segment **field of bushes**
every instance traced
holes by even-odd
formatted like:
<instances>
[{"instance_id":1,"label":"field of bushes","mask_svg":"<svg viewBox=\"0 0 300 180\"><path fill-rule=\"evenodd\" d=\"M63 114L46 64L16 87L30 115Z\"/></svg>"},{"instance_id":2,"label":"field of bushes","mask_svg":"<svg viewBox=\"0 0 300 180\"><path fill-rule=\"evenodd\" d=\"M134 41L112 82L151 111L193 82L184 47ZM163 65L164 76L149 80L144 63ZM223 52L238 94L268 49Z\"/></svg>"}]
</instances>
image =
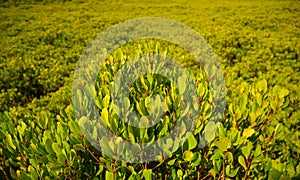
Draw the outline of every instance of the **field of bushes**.
<instances>
[{"instance_id":1,"label":"field of bushes","mask_svg":"<svg viewBox=\"0 0 300 180\"><path fill-rule=\"evenodd\" d=\"M300 93L299 89L300 73L300 2L295 0L245 1L172 0L166 1L131 0L123 1L100 0L49 1L4 0L0 2L0 162L0 179L162 179L300 179ZM72 92L73 78L77 63L88 44L99 34L110 27L124 21L144 17L161 17L178 21L194 29L207 41L218 58L224 72L227 90L224 117L213 139L202 149L198 144L212 111L212 101L205 74L191 56L181 48L171 43L153 39L138 40L113 52L107 59L102 71L97 78L95 96L97 106L102 118L107 116L105 124L120 137L129 141L144 142L160 138L169 132L180 115L179 103L175 100L178 93L166 89L173 87L169 82L158 76L142 77L135 82L130 95L131 104L135 104L132 108L140 114L149 114L145 100L145 89L152 89L151 93L161 93L169 98L168 113L157 126L142 130L130 127L114 114L109 96L110 82L123 63L132 55L153 52L162 52L176 59L193 74L201 97L200 114L195 130L185 143L170 155L153 162L134 163L112 159L96 149L87 139L91 138L88 133L83 133L79 127L90 127L88 122L76 118L77 108L72 105ZM171 142L166 148L173 148L177 143ZM110 143L106 142L112 152L115 147ZM92 127L91 134L100 132ZM167 87L151 85L157 83Z\"/></svg>"}]
</instances>

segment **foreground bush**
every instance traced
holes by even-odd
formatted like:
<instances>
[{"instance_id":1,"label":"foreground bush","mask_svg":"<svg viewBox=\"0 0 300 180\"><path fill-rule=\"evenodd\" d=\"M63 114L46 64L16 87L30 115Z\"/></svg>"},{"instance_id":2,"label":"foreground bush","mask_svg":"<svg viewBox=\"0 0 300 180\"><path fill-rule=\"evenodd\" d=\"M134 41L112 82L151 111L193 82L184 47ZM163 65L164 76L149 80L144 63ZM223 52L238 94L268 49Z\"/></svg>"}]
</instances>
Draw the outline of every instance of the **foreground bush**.
<instances>
[{"instance_id":1,"label":"foreground bush","mask_svg":"<svg viewBox=\"0 0 300 180\"><path fill-rule=\"evenodd\" d=\"M3 140L0 144L1 169L4 176L9 178L32 179L62 179L66 178L77 179L93 178L94 179L110 178L125 179L159 179L163 178L172 179L194 179L206 177L216 177L256 179L263 179L267 178L276 179L287 177L295 177L300 169L299 158L299 133L296 127L299 116L289 105L289 91L278 86L269 87L266 80L262 80L253 85L243 83L237 86L229 87L228 94L237 94L228 99L224 122L218 124L218 132L209 144L203 148L199 148L200 137L210 115L209 94L209 89L204 90L201 107L207 106L201 114L194 132L183 146L174 152L172 156L162 158L157 162L153 162L137 164L114 160L106 156L93 147L85 138L90 134L82 134L79 125L88 128L89 123L75 118L74 108L70 105L60 110L59 114L52 113L48 110L37 110L38 114L31 114L35 112L22 109L12 110L1 115L0 122L0 136ZM107 97L103 78L110 78L106 73L100 73L99 80L96 102L101 114L105 111L109 113L106 125L115 133L123 132L120 136L130 141L141 141L146 137L158 136L163 130L159 124L155 129L151 128L143 135L138 135L128 127L124 128L124 122L116 118L107 103L111 103ZM151 85L155 80L161 80L161 77L153 77L154 81L150 82L148 75L143 81L136 81L135 87ZM122 55L122 51L117 51L110 60L124 58L120 61L126 61L126 54ZM139 88L132 91L136 103L144 95L137 93L143 88ZM171 109L167 126L172 127L172 122ZM109 70L112 66L106 63L107 72L115 73ZM136 109L139 113L143 113L146 107ZM172 102L168 107L176 111ZM114 149L113 145L108 143L106 147ZM176 142L170 144L169 148L176 146ZM286 138L286 134L293 134L293 137ZM205 84L197 84L201 86L208 88ZM91 134L95 133L92 126ZM140 107L145 101L140 101ZM172 130L167 128L164 132Z\"/></svg>"}]
</instances>

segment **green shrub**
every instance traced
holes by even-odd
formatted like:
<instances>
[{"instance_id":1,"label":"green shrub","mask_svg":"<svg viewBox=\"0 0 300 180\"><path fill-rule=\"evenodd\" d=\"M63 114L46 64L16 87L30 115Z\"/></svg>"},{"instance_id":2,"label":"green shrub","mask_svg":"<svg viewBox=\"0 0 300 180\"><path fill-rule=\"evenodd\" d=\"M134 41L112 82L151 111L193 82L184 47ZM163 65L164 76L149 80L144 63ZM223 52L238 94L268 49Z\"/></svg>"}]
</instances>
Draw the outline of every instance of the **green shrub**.
<instances>
[{"instance_id":1,"label":"green shrub","mask_svg":"<svg viewBox=\"0 0 300 180\"><path fill-rule=\"evenodd\" d=\"M162 158L160 161L134 164L122 161L113 160L97 150L85 139L90 134L82 134L79 126L87 124L76 119L72 105L61 110L59 114L53 114L46 110L41 110L37 116L30 116L30 110L21 118L17 118L18 111L12 111L1 115L1 126L0 135L3 140L0 145L1 171L11 178L41 178L45 179L70 178L96 178L138 179L142 178L149 179L158 179L165 178L174 179L208 177L222 177L233 178L244 177L248 179L274 177L274 179L286 176L296 176L300 166L298 158L299 152L299 132L286 126L295 126L298 116L294 114L291 118L292 110L289 105L289 91L278 86L268 87L266 80L262 80L251 86L245 82L233 88L229 88L228 93L237 92L238 96L231 97L228 101L225 121L219 125L218 132L212 142L202 149L197 145L200 141L199 136L203 132L208 116L203 112L200 117L195 130L186 143L170 156ZM124 122L114 117L109 109L109 118L107 124L116 135L123 129L123 138L133 141L142 141L144 137L150 137L162 131L159 123L156 130L150 128L144 136L135 134L130 128L124 128ZM101 113L107 108L110 101L104 102L107 96L104 84L97 86L99 96L97 104ZM145 86L149 85L149 75L143 81L137 80L133 87L136 87L141 83ZM103 73L99 73L99 82L106 82L100 79L111 77ZM118 50L112 58L126 57ZM294 138L285 140L285 134L294 134ZM132 98L141 99L141 94L133 94ZM284 119L291 119L294 123L288 123ZM133 92L139 92L137 88L133 88ZM107 62L106 68L112 67ZM203 98L203 103L210 100ZM158 75L157 80L163 80ZM140 112L140 108L134 107Z\"/></svg>"}]
</instances>

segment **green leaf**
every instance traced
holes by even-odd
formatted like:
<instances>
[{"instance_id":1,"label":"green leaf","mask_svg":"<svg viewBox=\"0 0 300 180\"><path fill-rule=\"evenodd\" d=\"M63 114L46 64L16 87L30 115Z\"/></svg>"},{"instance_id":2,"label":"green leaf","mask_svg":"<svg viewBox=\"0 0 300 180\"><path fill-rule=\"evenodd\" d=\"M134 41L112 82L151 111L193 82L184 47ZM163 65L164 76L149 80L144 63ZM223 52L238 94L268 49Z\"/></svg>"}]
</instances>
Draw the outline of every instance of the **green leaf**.
<instances>
[{"instance_id":1,"label":"green leaf","mask_svg":"<svg viewBox=\"0 0 300 180\"><path fill-rule=\"evenodd\" d=\"M177 160L175 159L170 159L172 160L168 161L168 165L172 166L175 162Z\"/></svg>"},{"instance_id":2,"label":"green leaf","mask_svg":"<svg viewBox=\"0 0 300 180\"><path fill-rule=\"evenodd\" d=\"M163 122L163 126L160 132L159 133L159 137L160 137L164 135L168 132L169 122L169 117L167 116L166 115Z\"/></svg>"},{"instance_id":3,"label":"green leaf","mask_svg":"<svg viewBox=\"0 0 300 180\"><path fill-rule=\"evenodd\" d=\"M222 124L218 125L218 127L219 133L221 137L225 137L226 135L226 130L223 125L224 124Z\"/></svg>"},{"instance_id":4,"label":"green leaf","mask_svg":"<svg viewBox=\"0 0 300 180\"><path fill-rule=\"evenodd\" d=\"M256 85L256 87L259 91L264 93L265 91L266 93L267 87L267 82L264 78L263 80L258 81Z\"/></svg>"},{"instance_id":5,"label":"green leaf","mask_svg":"<svg viewBox=\"0 0 300 180\"><path fill-rule=\"evenodd\" d=\"M12 150L16 150L16 146L14 144L12 140L12 138L10 134L6 134L6 144L12 148L14 149Z\"/></svg>"},{"instance_id":6,"label":"green leaf","mask_svg":"<svg viewBox=\"0 0 300 180\"><path fill-rule=\"evenodd\" d=\"M152 170L153 169L145 169L144 171L143 169L143 174L145 178L145 180L152 180L153 179Z\"/></svg>"},{"instance_id":7,"label":"green leaf","mask_svg":"<svg viewBox=\"0 0 300 180\"><path fill-rule=\"evenodd\" d=\"M204 85L202 84L201 83L198 87L198 92L200 97L204 97L203 96L206 91L206 89Z\"/></svg>"},{"instance_id":8,"label":"green leaf","mask_svg":"<svg viewBox=\"0 0 300 180\"><path fill-rule=\"evenodd\" d=\"M151 86L152 86L153 80L153 76L151 74L147 74L147 79L150 85Z\"/></svg>"},{"instance_id":9,"label":"green leaf","mask_svg":"<svg viewBox=\"0 0 300 180\"><path fill-rule=\"evenodd\" d=\"M51 139L47 139L45 142L45 147L46 151L50 154L54 154L55 153L52 148L52 140Z\"/></svg>"},{"instance_id":10,"label":"green leaf","mask_svg":"<svg viewBox=\"0 0 300 180\"><path fill-rule=\"evenodd\" d=\"M209 121L205 127L203 134L204 134L204 137L207 142L211 142L215 137L215 134L217 130L217 127L215 123L211 121L210 122Z\"/></svg>"},{"instance_id":11,"label":"green leaf","mask_svg":"<svg viewBox=\"0 0 300 180\"><path fill-rule=\"evenodd\" d=\"M133 128L134 127L128 126L128 132L127 130L129 141L130 139L130 142L134 143L135 141L135 137Z\"/></svg>"},{"instance_id":12,"label":"green leaf","mask_svg":"<svg viewBox=\"0 0 300 180\"><path fill-rule=\"evenodd\" d=\"M243 137L247 138L252 136L255 132L255 131L252 127L248 127L248 128L244 130L243 135Z\"/></svg>"},{"instance_id":13,"label":"green leaf","mask_svg":"<svg viewBox=\"0 0 300 180\"><path fill-rule=\"evenodd\" d=\"M62 149L58 143L53 143L52 146L53 151L57 154L55 155L58 155L62 153L61 149L62 151Z\"/></svg>"},{"instance_id":14,"label":"green leaf","mask_svg":"<svg viewBox=\"0 0 300 180\"><path fill-rule=\"evenodd\" d=\"M141 152L141 148L139 144L135 143L131 146L132 153L135 154L139 154Z\"/></svg>"},{"instance_id":15,"label":"green leaf","mask_svg":"<svg viewBox=\"0 0 300 180\"><path fill-rule=\"evenodd\" d=\"M17 130L20 135L24 135L24 132L26 128L26 124L25 123L21 121L19 126L17 126ZM1 139L1 135L0 137Z\"/></svg>"},{"instance_id":16,"label":"green leaf","mask_svg":"<svg viewBox=\"0 0 300 180\"><path fill-rule=\"evenodd\" d=\"M213 154L211 158L212 160L216 160L222 158L220 157L224 158L224 155L220 149L215 149Z\"/></svg>"},{"instance_id":17,"label":"green leaf","mask_svg":"<svg viewBox=\"0 0 300 180\"><path fill-rule=\"evenodd\" d=\"M81 144L75 144L74 146L73 144L73 149L77 150L78 152L79 150L84 152L85 151L85 147Z\"/></svg>"},{"instance_id":18,"label":"green leaf","mask_svg":"<svg viewBox=\"0 0 300 180\"><path fill-rule=\"evenodd\" d=\"M229 166L231 165L227 165L225 169L225 171L226 175L230 174L231 167Z\"/></svg>"},{"instance_id":19,"label":"green leaf","mask_svg":"<svg viewBox=\"0 0 300 180\"><path fill-rule=\"evenodd\" d=\"M107 95L103 98L103 108L108 108L109 106L110 99L110 95L109 94Z\"/></svg>"},{"instance_id":20,"label":"green leaf","mask_svg":"<svg viewBox=\"0 0 300 180\"><path fill-rule=\"evenodd\" d=\"M279 90L279 98L283 98L289 94L289 90L282 88Z\"/></svg>"},{"instance_id":21,"label":"green leaf","mask_svg":"<svg viewBox=\"0 0 300 180\"><path fill-rule=\"evenodd\" d=\"M34 144L30 144L30 147L33 152L37 154L40 154L40 151L38 150L36 145Z\"/></svg>"},{"instance_id":22,"label":"green leaf","mask_svg":"<svg viewBox=\"0 0 300 180\"><path fill-rule=\"evenodd\" d=\"M141 178L139 174L131 174L131 176L127 179L130 180L141 180Z\"/></svg>"},{"instance_id":23,"label":"green leaf","mask_svg":"<svg viewBox=\"0 0 300 180\"><path fill-rule=\"evenodd\" d=\"M45 129L46 125L47 126L49 118L48 120L48 113L44 111L42 111L40 117L38 118L38 122L39 126L43 129Z\"/></svg>"},{"instance_id":24,"label":"green leaf","mask_svg":"<svg viewBox=\"0 0 300 180\"><path fill-rule=\"evenodd\" d=\"M193 136L195 135L190 135L187 142L188 144L188 150L194 149L197 145L198 143L195 137Z\"/></svg>"},{"instance_id":25,"label":"green leaf","mask_svg":"<svg viewBox=\"0 0 300 180\"><path fill-rule=\"evenodd\" d=\"M142 84L146 91L147 89L148 91L148 84L146 82L144 77L142 76L140 79Z\"/></svg>"},{"instance_id":26,"label":"green leaf","mask_svg":"<svg viewBox=\"0 0 300 180\"><path fill-rule=\"evenodd\" d=\"M58 163L63 164L65 163L67 158L66 157L64 154L59 154L58 157L57 161L58 159Z\"/></svg>"},{"instance_id":27,"label":"green leaf","mask_svg":"<svg viewBox=\"0 0 300 180\"><path fill-rule=\"evenodd\" d=\"M281 177L283 173L280 171L274 168L272 168L269 174L270 180L276 180L281 179Z\"/></svg>"},{"instance_id":28,"label":"green leaf","mask_svg":"<svg viewBox=\"0 0 300 180\"><path fill-rule=\"evenodd\" d=\"M130 99L128 97L124 97L122 102L122 106L121 106L123 111L129 111L130 107Z\"/></svg>"},{"instance_id":29,"label":"green leaf","mask_svg":"<svg viewBox=\"0 0 300 180\"><path fill-rule=\"evenodd\" d=\"M262 101L263 99L261 94L257 93L255 96L257 102L260 107L262 106Z\"/></svg>"},{"instance_id":30,"label":"green leaf","mask_svg":"<svg viewBox=\"0 0 300 180\"><path fill-rule=\"evenodd\" d=\"M290 102L290 99L288 98L286 98L284 102L281 106L283 108L289 107L288 106Z\"/></svg>"},{"instance_id":31,"label":"green leaf","mask_svg":"<svg viewBox=\"0 0 300 180\"><path fill-rule=\"evenodd\" d=\"M234 107L233 103L230 103L228 109L230 114L233 115L234 115Z\"/></svg>"},{"instance_id":32,"label":"green leaf","mask_svg":"<svg viewBox=\"0 0 300 180\"><path fill-rule=\"evenodd\" d=\"M144 127L142 128L141 129L148 127L149 127L149 118L148 120L147 116L143 116L140 118L139 127Z\"/></svg>"},{"instance_id":33,"label":"green leaf","mask_svg":"<svg viewBox=\"0 0 300 180\"><path fill-rule=\"evenodd\" d=\"M87 96L88 94L88 97L94 99L96 97L96 93L95 86L91 85L93 84L89 84L85 87L84 91Z\"/></svg>"},{"instance_id":34,"label":"green leaf","mask_svg":"<svg viewBox=\"0 0 300 180\"><path fill-rule=\"evenodd\" d=\"M200 165L201 163L202 157L201 159L201 154L199 152L195 152L191 162L191 166L194 167L196 167Z\"/></svg>"},{"instance_id":35,"label":"green leaf","mask_svg":"<svg viewBox=\"0 0 300 180\"><path fill-rule=\"evenodd\" d=\"M249 156L251 152L253 146L251 142L247 142L247 145L241 148L243 155L248 159Z\"/></svg>"},{"instance_id":36,"label":"green leaf","mask_svg":"<svg viewBox=\"0 0 300 180\"><path fill-rule=\"evenodd\" d=\"M90 137L94 140L96 140L98 137L98 131L95 125L93 128L92 135L92 137Z\"/></svg>"},{"instance_id":37,"label":"green leaf","mask_svg":"<svg viewBox=\"0 0 300 180\"><path fill-rule=\"evenodd\" d=\"M233 154L231 152L227 152L226 154L226 158L230 164L231 163L233 162Z\"/></svg>"},{"instance_id":38,"label":"green leaf","mask_svg":"<svg viewBox=\"0 0 300 180\"><path fill-rule=\"evenodd\" d=\"M109 146L109 142L111 142L107 139L109 138L104 136L100 141L100 147L103 149L100 151L103 151L101 152L107 155L108 155L112 154L112 150Z\"/></svg>"},{"instance_id":39,"label":"green leaf","mask_svg":"<svg viewBox=\"0 0 300 180\"><path fill-rule=\"evenodd\" d=\"M108 109L107 108L103 108L101 114L101 118L102 120L105 124L106 125L109 127L110 127L108 116Z\"/></svg>"},{"instance_id":40,"label":"green leaf","mask_svg":"<svg viewBox=\"0 0 300 180\"><path fill-rule=\"evenodd\" d=\"M134 175L138 174L136 173L134 167L130 165L131 166L127 166L127 169L129 169L133 175Z\"/></svg>"},{"instance_id":41,"label":"green leaf","mask_svg":"<svg viewBox=\"0 0 300 180\"><path fill-rule=\"evenodd\" d=\"M68 124L68 126L72 132L79 134L81 134L81 131L78 125L78 123L72 120L73 121L69 121Z\"/></svg>"},{"instance_id":42,"label":"green leaf","mask_svg":"<svg viewBox=\"0 0 300 180\"><path fill-rule=\"evenodd\" d=\"M277 107L277 101L273 100L271 100L270 103L271 108L275 111L276 111Z\"/></svg>"},{"instance_id":43,"label":"green leaf","mask_svg":"<svg viewBox=\"0 0 300 180\"><path fill-rule=\"evenodd\" d=\"M236 177L238 171L240 167L236 168L235 170L231 170L231 172L227 175L230 177Z\"/></svg>"},{"instance_id":44,"label":"green leaf","mask_svg":"<svg viewBox=\"0 0 300 180\"><path fill-rule=\"evenodd\" d=\"M174 108L180 107L179 106L181 102L181 96L179 95L176 96L173 106L174 104Z\"/></svg>"},{"instance_id":45,"label":"green leaf","mask_svg":"<svg viewBox=\"0 0 300 180\"><path fill-rule=\"evenodd\" d=\"M81 129L85 129L85 126L88 121L86 116L81 117L78 121L78 125L80 128Z\"/></svg>"},{"instance_id":46,"label":"green leaf","mask_svg":"<svg viewBox=\"0 0 300 180\"><path fill-rule=\"evenodd\" d=\"M66 130L64 129L60 122L58 122L57 125L57 132L61 137L63 140L66 138L67 134Z\"/></svg>"},{"instance_id":47,"label":"green leaf","mask_svg":"<svg viewBox=\"0 0 300 180\"><path fill-rule=\"evenodd\" d=\"M115 175L111 172L107 171L105 173L105 179L110 180L114 180L115 179Z\"/></svg>"},{"instance_id":48,"label":"green leaf","mask_svg":"<svg viewBox=\"0 0 300 180\"><path fill-rule=\"evenodd\" d=\"M173 142L172 138L168 138L166 141L166 143L165 148L168 149L172 149L173 146L174 148L173 143Z\"/></svg>"},{"instance_id":49,"label":"green leaf","mask_svg":"<svg viewBox=\"0 0 300 180\"><path fill-rule=\"evenodd\" d=\"M178 77L178 85L179 93L182 94L185 92L186 88L186 78L187 80L186 75L181 75L183 76Z\"/></svg>"},{"instance_id":50,"label":"green leaf","mask_svg":"<svg viewBox=\"0 0 300 180\"><path fill-rule=\"evenodd\" d=\"M218 140L213 143L222 151L222 152L227 150L227 149L231 147L231 140L226 137L223 137Z\"/></svg>"},{"instance_id":51,"label":"green leaf","mask_svg":"<svg viewBox=\"0 0 300 180\"><path fill-rule=\"evenodd\" d=\"M110 127L113 132L116 132L118 129L118 123L116 118L114 117L115 118L111 118L111 126Z\"/></svg>"},{"instance_id":52,"label":"green leaf","mask_svg":"<svg viewBox=\"0 0 300 180\"><path fill-rule=\"evenodd\" d=\"M185 161L189 161L193 158L193 154L194 155L192 151L187 150L187 152L186 150L183 154L183 158Z\"/></svg>"},{"instance_id":53,"label":"green leaf","mask_svg":"<svg viewBox=\"0 0 300 180\"><path fill-rule=\"evenodd\" d=\"M249 113L250 121L252 125L253 123L255 123L256 120L257 119L257 115L254 112L251 112ZM252 134L249 136L250 137ZM255 133L253 132L253 133ZM254 131L254 130L253 130ZM245 132L245 131L244 131ZM248 132L249 133L249 132ZM244 134L243 134L244 135ZM245 136L244 137L245 137ZM247 137L246 138L247 138Z\"/></svg>"},{"instance_id":54,"label":"green leaf","mask_svg":"<svg viewBox=\"0 0 300 180\"><path fill-rule=\"evenodd\" d=\"M147 109L146 111L145 101L139 101L141 102L136 102L136 107L138 111L141 116L147 116L148 114Z\"/></svg>"},{"instance_id":55,"label":"green leaf","mask_svg":"<svg viewBox=\"0 0 300 180\"><path fill-rule=\"evenodd\" d=\"M177 175L178 177L182 177L183 175L183 173L181 169L177 170Z\"/></svg>"},{"instance_id":56,"label":"green leaf","mask_svg":"<svg viewBox=\"0 0 300 180\"><path fill-rule=\"evenodd\" d=\"M241 166L246 170L248 169L246 165L245 159L241 154L238 158L238 161Z\"/></svg>"}]
</instances>

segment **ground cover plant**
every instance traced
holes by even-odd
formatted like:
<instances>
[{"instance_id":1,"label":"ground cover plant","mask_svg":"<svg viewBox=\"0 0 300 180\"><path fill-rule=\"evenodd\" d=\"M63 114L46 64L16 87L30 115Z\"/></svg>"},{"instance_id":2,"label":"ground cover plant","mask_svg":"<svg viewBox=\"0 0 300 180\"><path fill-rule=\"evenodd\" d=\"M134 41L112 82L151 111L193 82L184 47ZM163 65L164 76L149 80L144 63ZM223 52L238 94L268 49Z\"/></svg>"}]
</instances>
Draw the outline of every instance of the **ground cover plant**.
<instances>
[{"instance_id":1,"label":"ground cover plant","mask_svg":"<svg viewBox=\"0 0 300 180\"><path fill-rule=\"evenodd\" d=\"M299 90L300 64L299 60L300 40L299 28L300 6L299 1L232 1L228 2L218 1L122 1L76 1L2 1L0 9L0 50L1 54L0 61L0 177L7 179L193 179L298 179L300 170L300 157L299 124L300 118L299 103L300 97ZM180 104L176 100L178 93L175 87L171 92L172 84L160 76L144 76L136 81L131 90L130 101L135 102L133 109L141 114L148 114L145 91L149 89L169 97L169 114L160 124L141 133L127 126L112 113L108 92L114 73L133 55L156 52L170 55L176 59L193 74L198 86L198 92L202 98L200 117L195 130L186 143L171 155L155 162L143 163L132 163L115 160L104 155L87 141L88 134L83 134L79 126L87 126L87 121L76 119L75 114L78 109L72 106L72 81L77 62L86 46L100 33L111 26L129 19L150 16L169 18L181 22L194 29L207 40L218 57L224 71L227 86L225 117L212 140L205 148L199 148L197 144L210 115L211 103L210 93L205 74L191 56L179 47L167 42L150 39L136 41L115 51L106 61L106 66L101 68L108 73L99 73L95 94L97 106L101 114L107 118L106 125L121 137L131 141L150 141L161 137L172 129L174 121L178 115L177 111ZM173 147L175 143L170 141L169 148ZM109 144L108 148L116 148Z\"/></svg>"}]
</instances>

